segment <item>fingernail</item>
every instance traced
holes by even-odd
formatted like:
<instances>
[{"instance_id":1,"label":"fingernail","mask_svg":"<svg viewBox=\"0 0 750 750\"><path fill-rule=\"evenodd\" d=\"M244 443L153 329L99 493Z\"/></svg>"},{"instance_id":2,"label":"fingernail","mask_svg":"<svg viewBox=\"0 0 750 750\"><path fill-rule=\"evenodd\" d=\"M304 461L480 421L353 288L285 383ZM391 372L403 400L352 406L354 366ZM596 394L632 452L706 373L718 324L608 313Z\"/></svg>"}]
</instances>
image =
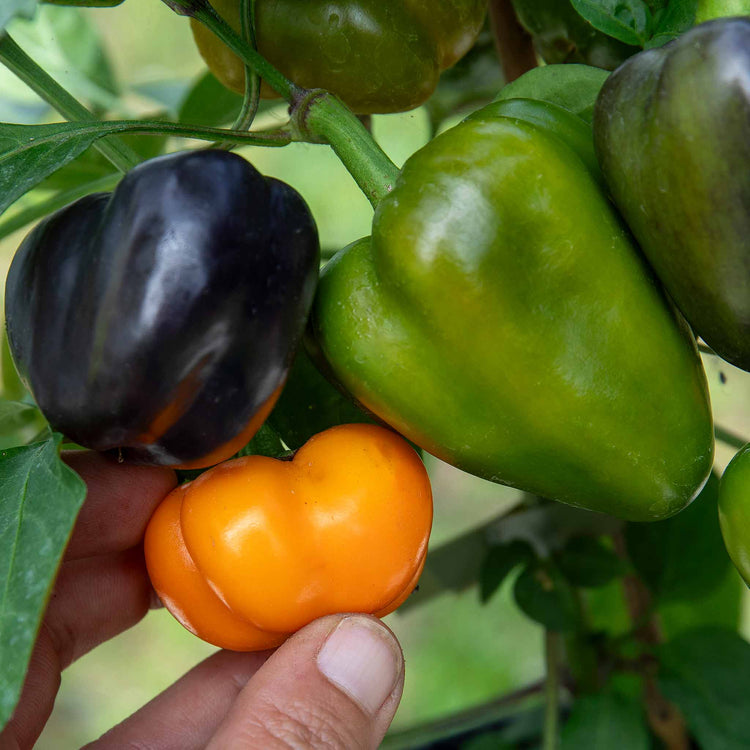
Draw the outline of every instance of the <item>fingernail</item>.
<instances>
[{"instance_id":1,"label":"fingernail","mask_svg":"<svg viewBox=\"0 0 750 750\"><path fill-rule=\"evenodd\" d=\"M402 657L400 649L394 638L386 628L374 621L364 617L352 616L344 619L328 637L317 658L318 667L324 676L352 698L368 713L374 716L392 692L400 676L402 665Z\"/></svg>"}]
</instances>

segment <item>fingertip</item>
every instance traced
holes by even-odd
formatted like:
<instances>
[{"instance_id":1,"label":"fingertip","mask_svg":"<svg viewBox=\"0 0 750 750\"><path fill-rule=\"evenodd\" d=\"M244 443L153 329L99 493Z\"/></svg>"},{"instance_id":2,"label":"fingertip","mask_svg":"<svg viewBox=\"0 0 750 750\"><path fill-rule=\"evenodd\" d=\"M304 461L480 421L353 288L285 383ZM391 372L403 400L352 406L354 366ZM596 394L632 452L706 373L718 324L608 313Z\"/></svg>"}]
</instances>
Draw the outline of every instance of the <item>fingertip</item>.
<instances>
[{"instance_id":1,"label":"fingertip","mask_svg":"<svg viewBox=\"0 0 750 750\"><path fill-rule=\"evenodd\" d=\"M241 738L243 745L274 748L293 746L303 738L306 745L331 748L378 747L396 712L403 688L404 662L400 646L392 632L376 618L358 613L324 617L303 628L276 650L243 691L209 747L222 748L231 746Z\"/></svg>"},{"instance_id":2,"label":"fingertip","mask_svg":"<svg viewBox=\"0 0 750 750\"><path fill-rule=\"evenodd\" d=\"M175 472L169 468L122 464L107 456L91 451L65 451L62 456L64 461L81 476L87 486L87 496L79 517L65 557L70 559L121 551L139 544L143 537L147 523L158 504L178 484Z\"/></svg>"},{"instance_id":3,"label":"fingertip","mask_svg":"<svg viewBox=\"0 0 750 750\"><path fill-rule=\"evenodd\" d=\"M392 632L375 618L361 615L350 615L342 618L328 635L316 659L317 667L326 678L356 702L365 712L374 717L394 691L402 676L404 666L403 655L399 644Z\"/></svg>"}]
</instances>

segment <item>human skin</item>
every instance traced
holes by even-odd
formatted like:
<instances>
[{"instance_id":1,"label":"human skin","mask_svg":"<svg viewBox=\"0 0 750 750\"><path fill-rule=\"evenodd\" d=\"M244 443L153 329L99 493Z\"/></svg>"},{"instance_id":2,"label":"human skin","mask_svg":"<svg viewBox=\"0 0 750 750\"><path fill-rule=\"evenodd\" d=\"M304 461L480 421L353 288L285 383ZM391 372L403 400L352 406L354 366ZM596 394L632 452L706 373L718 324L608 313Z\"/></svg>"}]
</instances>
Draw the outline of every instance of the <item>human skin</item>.
<instances>
[{"instance_id":1,"label":"human skin","mask_svg":"<svg viewBox=\"0 0 750 750\"><path fill-rule=\"evenodd\" d=\"M243 653L217 651L137 712L87 747L99 749L136 746L155 750L213 748L374 748L379 745L396 711L403 686L403 656L394 635L380 622L370 616L341 614L315 620L274 651ZM157 601L146 572L142 549L143 532L154 509L177 482L172 470L122 465L92 452L65 455L65 459L87 482L88 494L69 544L38 636L18 708L0 736L1 750L19 750L32 747L51 714L63 670L84 653L138 623Z\"/></svg>"}]
</instances>

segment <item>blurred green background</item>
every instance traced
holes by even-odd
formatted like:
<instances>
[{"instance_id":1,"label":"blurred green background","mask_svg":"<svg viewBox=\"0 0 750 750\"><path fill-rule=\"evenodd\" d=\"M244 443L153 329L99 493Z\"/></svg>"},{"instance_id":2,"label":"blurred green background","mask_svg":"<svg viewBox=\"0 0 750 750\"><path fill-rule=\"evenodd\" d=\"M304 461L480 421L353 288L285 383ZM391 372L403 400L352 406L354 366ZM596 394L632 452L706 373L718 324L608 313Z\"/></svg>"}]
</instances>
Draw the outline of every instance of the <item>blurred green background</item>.
<instances>
[{"instance_id":1,"label":"blurred green background","mask_svg":"<svg viewBox=\"0 0 750 750\"><path fill-rule=\"evenodd\" d=\"M121 116L139 116L175 108L204 67L194 47L187 20L178 17L158 0L130 0L116 9L75 11L47 7L32 24L16 21L11 32L27 51L77 96ZM509 583L487 606L480 605L476 587L457 593L449 591L386 619L403 644L407 665L406 689L393 729L400 729L487 701L539 679L543 675L542 629L522 615L511 600ZM151 612L140 625L89 654L66 671L53 715L37 746L43 750L77 747L95 738L129 714L214 650L182 629L165 610ZM372 209L339 162L326 147L298 144L282 149L240 149L262 172L289 182L305 196L318 222L323 248L338 248L368 233ZM434 459L427 458L435 489L436 511L432 547L482 525L519 501L520 493L470 477ZM81 16L103 37L111 59L113 76L126 95L120 101L102 84L83 77L56 48L55 37L61 33L61 14L69 14L71 34L78 33ZM707 356L706 363L717 422L741 434L750 422L750 376ZM421 108L407 114L372 118L374 134L398 165L428 139L429 125L426 111ZM0 68L0 120L22 122L58 118L5 70ZM25 230L0 241L0 273L3 277ZM282 105L263 115L262 126L284 121ZM734 451L720 444L716 463L723 469ZM621 598L619 584L598 596ZM742 628L750 634L745 614Z\"/></svg>"}]
</instances>

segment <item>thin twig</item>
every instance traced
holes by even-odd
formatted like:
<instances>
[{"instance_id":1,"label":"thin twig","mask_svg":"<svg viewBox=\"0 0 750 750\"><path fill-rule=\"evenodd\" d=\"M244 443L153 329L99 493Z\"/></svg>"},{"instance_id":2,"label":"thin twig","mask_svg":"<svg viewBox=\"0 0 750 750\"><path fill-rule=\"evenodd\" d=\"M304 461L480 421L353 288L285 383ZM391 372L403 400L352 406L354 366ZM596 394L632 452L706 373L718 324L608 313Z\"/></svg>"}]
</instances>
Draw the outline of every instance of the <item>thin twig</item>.
<instances>
[{"instance_id":1,"label":"thin twig","mask_svg":"<svg viewBox=\"0 0 750 750\"><path fill-rule=\"evenodd\" d=\"M557 633L546 629L545 634L545 660L546 664L545 695L546 700L543 736L543 750L557 750L559 743L559 711L561 636Z\"/></svg>"},{"instance_id":2,"label":"thin twig","mask_svg":"<svg viewBox=\"0 0 750 750\"><path fill-rule=\"evenodd\" d=\"M538 65L531 35L523 28L518 20L514 9L511 0L490 0L490 21L495 38L496 46L503 70L506 82L511 82Z\"/></svg>"},{"instance_id":3,"label":"thin twig","mask_svg":"<svg viewBox=\"0 0 750 750\"><path fill-rule=\"evenodd\" d=\"M667 700L660 692L657 680L658 662L646 659L642 661L643 667L641 671L644 705L651 730L662 740L667 750L687 750L690 746L689 736L684 718L676 706ZM653 610L652 596L641 579L632 574L624 577L623 582L625 598L632 623L643 623L635 631L635 637L642 644L650 649L660 644L663 640L660 622ZM626 543L621 532L613 536L616 551L622 559L627 559Z\"/></svg>"}]
</instances>

